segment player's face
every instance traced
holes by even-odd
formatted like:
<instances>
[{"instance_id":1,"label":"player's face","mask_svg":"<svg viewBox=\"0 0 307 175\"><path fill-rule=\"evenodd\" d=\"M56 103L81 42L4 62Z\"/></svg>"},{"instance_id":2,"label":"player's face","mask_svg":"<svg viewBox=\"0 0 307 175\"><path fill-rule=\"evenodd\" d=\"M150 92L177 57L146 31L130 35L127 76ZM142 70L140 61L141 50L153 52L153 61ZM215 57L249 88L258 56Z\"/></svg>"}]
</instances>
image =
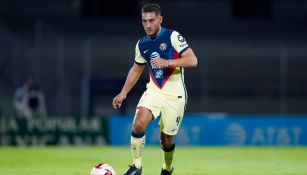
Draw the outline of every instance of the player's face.
<instances>
[{"instance_id":1,"label":"player's face","mask_svg":"<svg viewBox=\"0 0 307 175\"><path fill-rule=\"evenodd\" d=\"M146 33L151 36L156 36L158 33L161 27L162 20L162 16L160 15L156 15L155 12L144 12L146 13L142 13L142 23Z\"/></svg>"}]
</instances>

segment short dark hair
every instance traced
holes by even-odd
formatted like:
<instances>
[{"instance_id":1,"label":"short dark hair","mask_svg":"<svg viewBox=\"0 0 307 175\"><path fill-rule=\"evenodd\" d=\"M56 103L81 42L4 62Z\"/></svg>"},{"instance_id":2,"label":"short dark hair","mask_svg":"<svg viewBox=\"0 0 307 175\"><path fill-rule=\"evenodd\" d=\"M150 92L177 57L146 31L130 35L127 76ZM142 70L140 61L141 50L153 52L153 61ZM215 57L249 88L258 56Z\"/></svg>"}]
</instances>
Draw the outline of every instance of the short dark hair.
<instances>
[{"instance_id":1,"label":"short dark hair","mask_svg":"<svg viewBox=\"0 0 307 175\"><path fill-rule=\"evenodd\" d=\"M161 9L159 4L145 4L142 8L141 12L143 13L146 12L155 12L156 15L161 15Z\"/></svg>"}]
</instances>

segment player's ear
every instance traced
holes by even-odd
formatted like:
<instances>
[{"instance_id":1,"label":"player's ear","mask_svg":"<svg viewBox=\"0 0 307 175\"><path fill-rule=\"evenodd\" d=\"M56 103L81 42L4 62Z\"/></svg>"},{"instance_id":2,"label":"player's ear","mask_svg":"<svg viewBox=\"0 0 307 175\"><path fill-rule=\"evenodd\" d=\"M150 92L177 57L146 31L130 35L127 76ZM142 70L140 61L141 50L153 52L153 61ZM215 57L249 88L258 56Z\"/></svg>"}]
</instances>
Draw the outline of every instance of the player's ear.
<instances>
[{"instance_id":1,"label":"player's ear","mask_svg":"<svg viewBox=\"0 0 307 175\"><path fill-rule=\"evenodd\" d=\"M160 22L161 24L163 20L163 16L160 15L159 18L160 18Z\"/></svg>"}]
</instances>

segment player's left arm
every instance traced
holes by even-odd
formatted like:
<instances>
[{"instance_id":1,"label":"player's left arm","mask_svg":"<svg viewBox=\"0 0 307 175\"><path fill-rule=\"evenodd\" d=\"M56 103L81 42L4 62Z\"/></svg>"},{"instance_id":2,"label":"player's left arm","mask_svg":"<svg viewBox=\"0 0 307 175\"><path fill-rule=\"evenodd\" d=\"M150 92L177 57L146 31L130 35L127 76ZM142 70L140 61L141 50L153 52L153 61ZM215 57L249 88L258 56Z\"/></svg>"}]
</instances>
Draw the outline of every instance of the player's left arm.
<instances>
[{"instance_id":1,"label":"player's left arm","mask_svg":"<svg viewBox=\"0 0 307 175\"><path fill-rule=\"evenodd\" d=\"M191 48L187 48L181 55L181 57L182 58L178 59L169 60L167 64L168 64L169 67L196 67L198 63L197 57L195 55L192 49Z\"/></svg>"},{"instance_id":2,"label":"player's left arm","mask_svg":"<svg viewBox=\"0 0 307 175\"><path fill-rule=\"evenodd\" d=\"M198 63L197 57L195 55L193 51L189 46L186 41L184 37L183 37L176 31L174 31L171 36L171 41L172 45L177 52L179 53L180 59L171 59L169 60L161 58L157 59L152 59L151 61L151 65L155 67L155 66L172 67L196 67Z\"/></svg>"},{"instance_id":3,"label":"player's left arm","mask_svg":"<svg viewBox=\"0 0 307 175\"><path fill-rule=\"evenodd\" d=\"M192 49L191 48L187 48L181 55L180 59L176 59L168 60L162 58L152 59L151 61L151 65L154 67L158 66L169 67L185 67L183 68L190 67L196 67L198 63L197 57L195 55Z\"/></svg>"}]
</instances>

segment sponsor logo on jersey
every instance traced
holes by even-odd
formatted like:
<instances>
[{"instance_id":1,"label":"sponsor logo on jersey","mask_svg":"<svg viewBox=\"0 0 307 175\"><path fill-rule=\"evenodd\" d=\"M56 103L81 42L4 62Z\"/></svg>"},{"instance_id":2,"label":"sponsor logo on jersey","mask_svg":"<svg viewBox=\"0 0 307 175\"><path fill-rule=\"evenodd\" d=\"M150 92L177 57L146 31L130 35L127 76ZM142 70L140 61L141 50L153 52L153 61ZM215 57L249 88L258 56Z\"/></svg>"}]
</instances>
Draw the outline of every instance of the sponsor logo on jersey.
<instances>
[{"instance_id":1,"label":"sponsor logo on jersey","mask_svg":"<svg viewBox=\"0 0 307 175\"><path fill-rule=\"evenodd\" d=\"M184 44L178 45L182 48L186 46L188 45L186 43Z\"/></svg>"},{"instance_id":2,"label":"sponsor logo on jersey","mask_svg":"<svg viewBox=\"0 0 307 175\"><path fill-rule=\"evenodd\" d=\"M177 37L180 42L185 42L185 38L181 35L179 34Z\"/></svg>"},{"instance_id":3,"label":"sponsor logo on jersey","mask_svg":"<svg viewBox=\"0 0 307 175\"><path fill-rule=\"evenodd\" d=\"M148 49L142 52L144 53L144 54L150 50Z\"/></svg>"},{"instance_id":4,"label":"sponsor logo on jersey","mask_svg":"<svg viewBox=\"0 0 307 175\"><path fill-rule=\"evenodd\" d=\"M167 48L167 47L166 43L161 43L159 47L161 51L165 51Z\"/></svg>"},{"instance_id":5,"label":"sponsor logo on jersey","mask_svg":"<svg viewBox=\"0 0 307 175\"><path fill-rule=\"evenodd\" d=\"M152 52L150 58L152 59L161 57L160 56L158 52L157 52Z\"/></svg>"},{"instance_id":6,"label":"sponsor logo on jersey","mask_svg":"<svg viewBox=\"0 0 307 175\"><path fill-rule=\"evenodd\" d=\"M155 74L155 78L163 78L163 72L160 68L160 70L158 70L154 72Z\"/></svg>"},{"instance_id":7,"label":"sponsor logo on jersey","mask_svg":"<svg viewBox=\"0 0 307 175\"><path fill-rule=\"evenodd\" d=\"M160 58L160 54L157 52L152 52L150 57L151 59ZM162 66L155 66L157 67L152 67L152 69L159 69L164 67ZM157 76L156 75L156 77L157 77Z\"/></svg>"}]
</instances>

